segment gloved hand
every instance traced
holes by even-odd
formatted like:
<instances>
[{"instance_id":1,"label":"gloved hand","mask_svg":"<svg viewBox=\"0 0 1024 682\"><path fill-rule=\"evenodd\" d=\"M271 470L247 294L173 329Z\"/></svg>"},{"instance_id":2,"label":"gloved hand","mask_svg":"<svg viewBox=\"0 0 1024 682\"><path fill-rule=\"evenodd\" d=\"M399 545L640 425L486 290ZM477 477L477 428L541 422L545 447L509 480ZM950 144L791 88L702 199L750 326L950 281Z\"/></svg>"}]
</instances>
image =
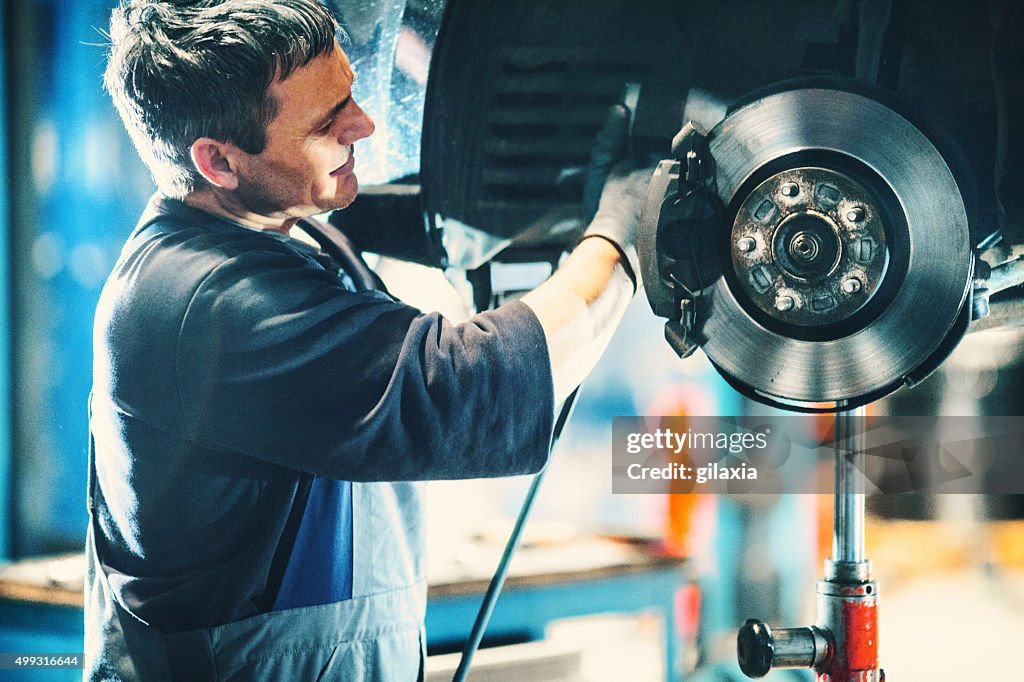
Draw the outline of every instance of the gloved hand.
<instances>
[{"instance_id":1,"label":"gloved hand","mask_svg":"<svg viewBox=\"0 0 1024 682\"><path fill-rule=\"evenodd\" d=\"M636 246L637 234L641 212L652 173L650 169L640 169L635 161L627 157L630 111L625 105L617 104L612 107L593 148L584 186L584 199L585 215L592 218L582 238L601 237L612 243L621 253L624 267L638 290L641 285L639 259Z\"/></svg>"}]
</instances>

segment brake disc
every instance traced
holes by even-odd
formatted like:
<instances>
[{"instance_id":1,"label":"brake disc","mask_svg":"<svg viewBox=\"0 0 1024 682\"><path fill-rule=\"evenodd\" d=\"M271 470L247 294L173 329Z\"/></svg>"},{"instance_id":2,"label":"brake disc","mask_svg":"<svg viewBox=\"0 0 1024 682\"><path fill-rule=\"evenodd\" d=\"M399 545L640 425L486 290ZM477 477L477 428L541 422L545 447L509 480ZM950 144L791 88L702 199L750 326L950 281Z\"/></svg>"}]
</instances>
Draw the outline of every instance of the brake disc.
<instances>
[{"instance_id":1,"label":"brake disc","mask_svg":"<svg viewBox=\"0 0 1024 682\"><path fill-rule=\"evenodd\" d=\"M966 305L973 281L973 260L966 211L955 177L937 147L910 121L875 99L847 91L808 87L767 95L732 112L707 136L724 222L717 247L699 256L714 262L719 276L700 290L692 334L712 362L733 384L765 401L797 406L822 403L846 407L870 401L934 369L953 346L970 317Z\"/></svg>"}]
</instances>

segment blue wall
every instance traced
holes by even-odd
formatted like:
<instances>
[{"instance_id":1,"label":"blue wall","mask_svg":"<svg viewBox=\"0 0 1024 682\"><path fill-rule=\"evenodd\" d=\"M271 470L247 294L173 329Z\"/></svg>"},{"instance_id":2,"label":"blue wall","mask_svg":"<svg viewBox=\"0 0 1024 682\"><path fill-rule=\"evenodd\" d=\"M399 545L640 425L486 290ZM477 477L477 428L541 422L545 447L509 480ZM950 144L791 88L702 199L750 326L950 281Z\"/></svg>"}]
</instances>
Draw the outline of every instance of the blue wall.
<instances>
[{"instance_id":1,"label":"blue wall","mask_svg":"<svg viewBox=\"0 0 1024 682\"><path fill-rule=\"evenodd\" d=\"M22 106L31 98L31 114L17 133L32 141L29 153L17 161L19 177L32 179L22 196L30 196L32 218L16 225L17 300L14 350L18 403L13 482L15 555L29 555L81 548L86 528L85 490L86 486L87 398L91 382L91 332L93 312L104 280L154 186L148 173L137 157L101 84L106 52L102 33L108 26L112 0L39 0L21 4L33 25L31 71L18 71L31 84L15 83L12 96Z\"/></svg>"},{"instance_id":2,"label":"blue wall","mask_svg":"<svg viewBox=\"0 0 1024 682\"><path fill-rule=\"evenodd\" d=\"M4 51L0 49L0 560L10 555L10 489L11 454L10 393L10 342L9 250L10 230L8 196L7 151L6 139L7 131L7 94L6 90L7 74ZM0 3L0 36L6 35L7 25L7 3Z\"/></svg>"}]
</instances>

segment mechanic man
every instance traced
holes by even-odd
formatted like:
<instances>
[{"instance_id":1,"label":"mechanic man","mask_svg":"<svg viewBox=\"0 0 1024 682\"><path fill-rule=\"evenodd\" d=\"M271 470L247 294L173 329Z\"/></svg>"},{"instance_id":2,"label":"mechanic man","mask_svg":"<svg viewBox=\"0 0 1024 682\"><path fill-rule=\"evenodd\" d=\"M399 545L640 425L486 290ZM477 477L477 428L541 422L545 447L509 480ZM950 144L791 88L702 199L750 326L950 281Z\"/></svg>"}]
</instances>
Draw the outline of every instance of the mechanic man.
<instances>
[{"instance_id":1,"label":"mechanic man","mask_svg":"<svg viewBox=\"0 0 1024 682\"><path fill-rule=\"evenodd\" d=\"M357 194L353 143L374 133L374 124L352 98L353 70L337 41L335 18L312 0L165 3L129 0L112 14L106 84L126 127L159 186L103 289L95 320L86 583L86 675L88 679L161 680L415 680L423 671L425 593L420 480L517 475L539 471L546 463L554 409L591 370L636 288L635 232L646 174L617 172L607 181L596 218L585 237L552 278L522 299L456 325L393 300L350 247L334 259L293 236L307 217L347 206ZM605 128L594 157L607 163L623 139L626 113L621 109Z\"/></svg>"}]
</instances>

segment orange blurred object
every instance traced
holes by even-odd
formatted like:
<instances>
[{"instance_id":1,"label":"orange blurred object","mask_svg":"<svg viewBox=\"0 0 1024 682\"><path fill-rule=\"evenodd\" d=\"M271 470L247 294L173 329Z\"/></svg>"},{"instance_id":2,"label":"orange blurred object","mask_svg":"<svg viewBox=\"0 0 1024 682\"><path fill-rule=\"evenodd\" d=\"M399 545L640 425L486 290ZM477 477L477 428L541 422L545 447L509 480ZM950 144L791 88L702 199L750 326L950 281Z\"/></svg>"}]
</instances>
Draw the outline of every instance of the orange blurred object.
<instances>
[{"instance_id":1,"label":"orange blurred object","mask_svg":"<svg viewBox=\"0 0 1024 682\"><path fill-rule=\"evenodd\" d=\"M667 520L664 541L664 551L668 556L684 557L689 554L689 542L696 511L700 498L698 494L667 494Z\"/></svg>"}]
</instances>

